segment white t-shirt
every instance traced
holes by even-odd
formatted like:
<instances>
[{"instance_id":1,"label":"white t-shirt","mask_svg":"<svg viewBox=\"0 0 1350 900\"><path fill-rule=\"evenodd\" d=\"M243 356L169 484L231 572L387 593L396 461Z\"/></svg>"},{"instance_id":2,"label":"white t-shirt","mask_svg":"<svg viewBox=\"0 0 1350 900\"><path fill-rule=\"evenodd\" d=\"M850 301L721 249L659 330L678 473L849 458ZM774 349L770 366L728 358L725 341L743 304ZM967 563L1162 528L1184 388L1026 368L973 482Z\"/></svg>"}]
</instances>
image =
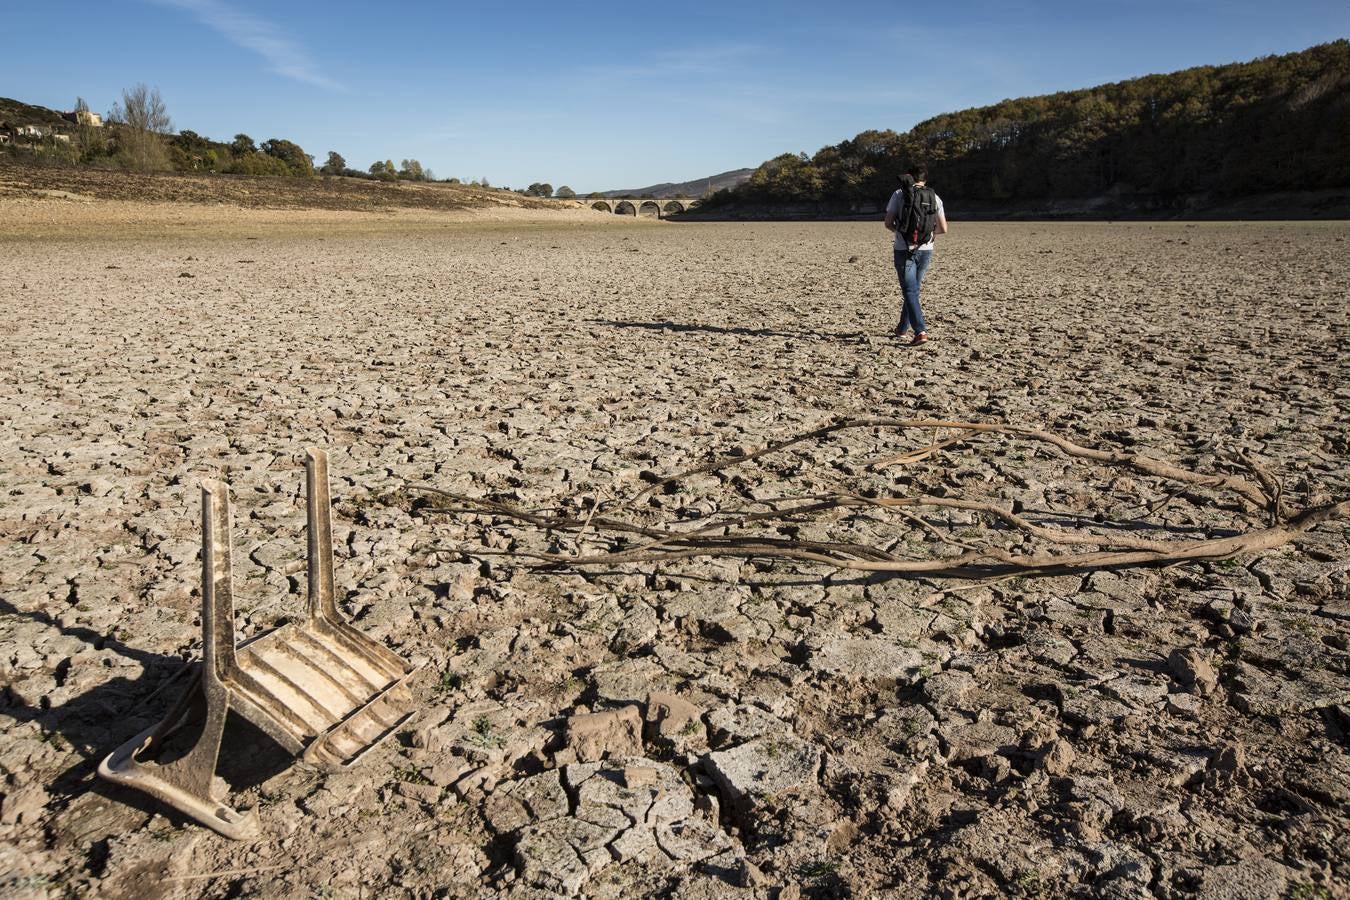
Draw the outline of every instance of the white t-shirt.
<instances>
[{"instance_id":1,"label":"white t-shirt","mask_svg":"<svg viewBox=\"0 0 1350 900\"><path fill-rule=\"evenodd\" d=\"M903 190L897 189L888 202L886 210L887 215L898 217L904 205L904 195ZM935 192L937 210L939 217L946 217L942 200ZM934 240L930 241L916 248L920 250L934 250ZM894 240L897 245L902 244L901 235L897 229Z\"/></svg>"}]
</instances>

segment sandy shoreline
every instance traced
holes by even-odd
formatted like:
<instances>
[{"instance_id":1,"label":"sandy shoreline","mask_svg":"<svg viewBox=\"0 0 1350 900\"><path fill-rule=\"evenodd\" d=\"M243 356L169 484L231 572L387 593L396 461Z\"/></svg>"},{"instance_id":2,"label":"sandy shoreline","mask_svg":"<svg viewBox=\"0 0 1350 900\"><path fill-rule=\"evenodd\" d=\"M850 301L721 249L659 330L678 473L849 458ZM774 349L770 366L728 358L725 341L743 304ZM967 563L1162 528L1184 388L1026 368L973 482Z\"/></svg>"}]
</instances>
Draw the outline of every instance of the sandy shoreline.
<instances>
[{"instance_id":1,"label":"sandy shoreline","mask_svg":"<svg viewBox=\"0 0 1350 900\"><path fill-rule=\"evenodd\" d=\"M400 208L366 211L246 208L224 204L214 205L102 200L76 197L41 200L0 198L0 242L40 240L137 240L180 237L209 237L215 239L264 235L275 238L394 233L444 229L469 230L499 227L514 228L630 227L654 224L653 220L609 215L590 210L537 210L506 207L470 208L455 210L425 210Z\"/></svg>"}]
</instances>

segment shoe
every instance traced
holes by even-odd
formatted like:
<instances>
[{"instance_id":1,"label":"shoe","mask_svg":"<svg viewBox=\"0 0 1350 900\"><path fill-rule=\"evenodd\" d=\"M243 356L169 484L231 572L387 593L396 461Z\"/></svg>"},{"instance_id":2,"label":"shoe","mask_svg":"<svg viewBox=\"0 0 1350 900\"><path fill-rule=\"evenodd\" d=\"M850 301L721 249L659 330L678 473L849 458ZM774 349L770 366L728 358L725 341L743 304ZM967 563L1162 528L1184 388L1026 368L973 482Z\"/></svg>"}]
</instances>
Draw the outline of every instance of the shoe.
<instances>
[{"instance_id":1,"label":"shoe","mask_svg":"<svg viewBox=\"0 0 1350 900\"><path fill-rule=\"evenodd\" d=\"M912 344L916 345L922 343L929 341L930 339L929 335L925 332L920 332L913 337Z\"/></svg>"},{"instance_id":2,"label":"shoe","mask_svg":"<svg viewBox=\"0 0 1350 900\"><path fill-rule=\"evenodd\" d=\"M892 332L897 338L903 338L909 333L909 329L898 324L897 324Z\"/></svg>"}]
</instances>

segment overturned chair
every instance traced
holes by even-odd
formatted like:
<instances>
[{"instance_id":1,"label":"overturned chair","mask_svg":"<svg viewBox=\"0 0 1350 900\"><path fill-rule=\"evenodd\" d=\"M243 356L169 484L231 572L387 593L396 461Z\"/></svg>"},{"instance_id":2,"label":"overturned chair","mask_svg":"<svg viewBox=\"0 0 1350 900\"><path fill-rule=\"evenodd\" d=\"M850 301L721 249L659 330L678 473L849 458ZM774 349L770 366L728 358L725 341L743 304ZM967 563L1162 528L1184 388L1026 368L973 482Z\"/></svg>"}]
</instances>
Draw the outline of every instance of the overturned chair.
<instances>
[{"instance_id":1,"label":"overturned chair","mask_svg":"<svg viewBox=\"0 0 1350 900\"><path fill-rule=\"evenodd\" d=\"M256 812L240 813L224 802L226 785L215 773L228 711L238 712L290 752L325 768L348 768L412 717L408 680L415 670L395 653L353 628L339 613L333 595L333 556L326 452L312 448L307 451L308 612L304 621L289 622L235 646L231 573L230 504L227 485L214 479L202 482L202 599L203 657L183 695L160 723L142 732L110 754L99 766L100 776L147 793L227 837L244 840L260 833ZM161 764L153 760L171 734L190 722L205 720L198 737L183 754Z\"/></svg>"}]
</instances>

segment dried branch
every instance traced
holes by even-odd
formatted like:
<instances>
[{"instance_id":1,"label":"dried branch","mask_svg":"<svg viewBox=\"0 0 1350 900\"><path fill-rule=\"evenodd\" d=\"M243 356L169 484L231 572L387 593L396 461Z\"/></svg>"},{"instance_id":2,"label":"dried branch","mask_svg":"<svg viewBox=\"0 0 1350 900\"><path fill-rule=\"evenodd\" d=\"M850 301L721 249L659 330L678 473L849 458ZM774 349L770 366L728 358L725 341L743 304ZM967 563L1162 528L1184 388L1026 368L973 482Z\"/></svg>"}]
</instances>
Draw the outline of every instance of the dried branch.
<instances>
[{"instance_id":1,"label":"dried branch","mask_svg":"<svg viewBox=\"0 0 1350 900\"><path fill-rule=\"evenodd\" d=\"M654 482L626 504L693 475L722 471L812 439L821 439L845 429L954 429L961 434L879 462L875 466L917 462L982 433L1052 445L1066 456L1113 466L1173 483L1178 487L1156 504L1161 507L1193 486L1231 492L1269 517L1267 526L1217 537L1177 540L1047 526L993 502L927 494L874 498L844 491L800 497L751 501L770 509L717 510L688 529L669 522L655 526L599 513L598 497L583 518L527 511L499 501L466 497L423 485L408 485L409 489L445 498L458 505L432 508L436 512L497 516L547 531L573 534L574 555L512 548L505 554L535 560L542 565L573 567L667 562L704 557L780 559L858 571L971 578L1003 575L1155 565L1226 558L1276 547L1325 521L1350 515L1350 499L1287 515L1279 480L1249 457L1239 457L1254 481L1239 476L1198 473L1145 455L1084 447L1050 432L1016 425L922 419L856 419L838 421L747 453L721 457ZM905 559L883 549L856 542L809 541L743 531L863 508L893 513L959 553L948 557ZM1062 548L1091 548L1084 551L1037 549L1019 552L957 540L913 511L922 508L961 510L1003 524L1030 539ZM608 551L584 554L580 540L590 532L611 542Z\"/></svg>"},{"instance_id":2,"label":"dried branch","mask_svg":"<svg viewBox=\"0 0 1350 900\"><path fill-rule=\"evenodd\" d=\"M866 428L934 430L950 429L971 433L998 434L1052 445L1067 456L1099 462L1174 482L1231 491L1263 511L1271 506L1271 498L1261 487L1237 475L1207 475L1191 471L1144 455L1084 447L1050 432L1030 427L1004 424L924 419L877 418L844 420L791 437L746 454L721 457L707 464L682 471L656 482L640 492L636 499L696 474L707 474L734 467L809 440L820 438L845 430Z\"/></svg>"},{"instance_id":3,"label":"dried branch","mask_svg":"<svg viewBox=\"0 0 1350 900\"><path fill-rule=\"evenodd\" d=\"M746 539L740 542L715 544L700 540L690 541L688 546L645 552L612 552L580 557L521 551L515 553L548 563L581 566L661 562L701 557L775 558L824 564L840 569L871 572L952 577L990 577L1014 571L1042 573L1175 564L1192 561L1217 560L1278 547L1325 520L1350 516L1350 501L1342 501L1302 512L1283 524L1223 538L1167 542L1167 550L1099 551L1075 554L1041 552L1016 554L990 547L966 551L954 557L931 560L866 559L812 549L794 542Z\"/></svg>"}]
</instances>

